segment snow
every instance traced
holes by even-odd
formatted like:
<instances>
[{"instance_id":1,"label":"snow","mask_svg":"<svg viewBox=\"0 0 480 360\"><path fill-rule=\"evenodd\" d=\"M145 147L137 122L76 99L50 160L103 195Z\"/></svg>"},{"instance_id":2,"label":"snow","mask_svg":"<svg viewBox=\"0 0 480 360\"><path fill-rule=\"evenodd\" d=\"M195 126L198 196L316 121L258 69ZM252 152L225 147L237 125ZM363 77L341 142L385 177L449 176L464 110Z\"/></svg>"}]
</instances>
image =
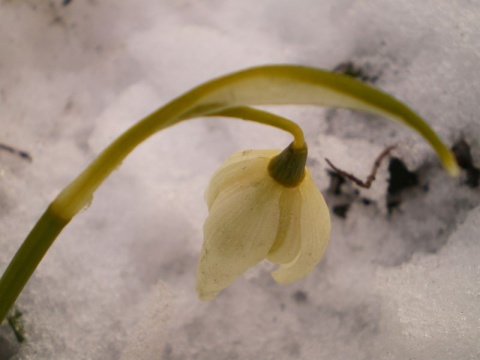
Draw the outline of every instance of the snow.
<instances>
[{"instance_id":1,"label":"snow","mask_svg":"<svg viewBox=\"0 0 480 360\"><path fill-rule=\"evenodd\" d=\"M214 302L202 303L196 297L193 278L202 241L202 223L208 213L202 196L210 175L232 152L244 148L284 148L292 139L275 129L227 119L202 119L184 123L160 133L138 148L96 193L92 205L76 217L53 245L17 302L26 339L19 345L8 323L0 326L0 359L288 359L479 359L480 338L479 190L465 186L462 179L451 179L440 167L431 150L416 134L392 122L344 110L279 107L274 110L299 122L305 130L310 150L309 166L320 188L326 193L329 184L324 158L364 178L376 157L387 145L398 144L395 155L401 157L410 169L418 169L421 185L404 193L401 208L389 215L384 204L388 173L384 164L372 189L360 193L374 202L370 206L354 199L344 219L332 215L332 239L324 260L309 277L288 287L275 284L269 274L269 264L261 264L222 293ZM32 163L0 150L0 272L4 269L34 223L53 197L122 131L159 106L192 87L215 76L246 67L268 63L295 63L332 69L349 60L377 79L375 85L399 97L424 116L450 145L462 135L471 146L474 160L480 157L478 114L480 42L480 10L475 1L450 2L445 0L405 1L300 0L230 1L76 1L22 2L0 1L0 142L30 152ZM330 205L346 200L326 194Z\"/></svg>"},{"instance_id":2,"label":"snow","mask_svg":"<svg viewBox=\"0 0 480 360\"><path fill-rule=\"evenodd\" d=\"M441 358L475 359L480 356L480 350L477 339L480 333L478 308L480 267L478 261L480 250L477 243L480 236L480 207L476 207L450 238L447 244L440 250L438 255L428 256L414 256L411 262L400 267L401 271L389 269L385 271L379 271L376 278L378 291L382 298L385 326L389 331L383 334L384 339L378 339L380 348L391 353L391 358ZM388 343L388 350L384 347Z\"/></svg>"}]
</instances>

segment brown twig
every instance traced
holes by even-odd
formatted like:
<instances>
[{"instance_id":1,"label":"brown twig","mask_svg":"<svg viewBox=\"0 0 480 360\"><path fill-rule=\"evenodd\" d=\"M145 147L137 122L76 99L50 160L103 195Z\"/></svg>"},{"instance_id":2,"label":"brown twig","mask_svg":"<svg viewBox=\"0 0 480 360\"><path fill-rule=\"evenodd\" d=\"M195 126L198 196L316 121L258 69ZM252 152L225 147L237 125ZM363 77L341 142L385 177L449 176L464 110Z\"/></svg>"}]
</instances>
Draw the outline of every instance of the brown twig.
<instances>
[{"instance_id":1,"label":"brown twig","mask_svg":"<svg viewBox=\"0 0 480 360\"><path fill-rule=\"evenodd\" d=\"M375 179L378 170L384 158L389 155L392 150L397 146L393 145L386 148L376 159L374 163L370 174L364 182L352 174L342 170L333 165L329 159L325 159L329 166L339 175L353 182L357 185L363 188L369 189Z\"/></svg>"},{"instance_id":2,"label":"brown twig","mask_svg":"<svg viewBox=\"0 0 480 360\"><path fill-rule=\"evenodd\" d=\"M13 154L20 156L20 157L29 161L32 161L32 158L29 153L26 152L15 148L11 146L4 144L0 143L0 150L4 150Z\"/></svg>"}]
</instances>

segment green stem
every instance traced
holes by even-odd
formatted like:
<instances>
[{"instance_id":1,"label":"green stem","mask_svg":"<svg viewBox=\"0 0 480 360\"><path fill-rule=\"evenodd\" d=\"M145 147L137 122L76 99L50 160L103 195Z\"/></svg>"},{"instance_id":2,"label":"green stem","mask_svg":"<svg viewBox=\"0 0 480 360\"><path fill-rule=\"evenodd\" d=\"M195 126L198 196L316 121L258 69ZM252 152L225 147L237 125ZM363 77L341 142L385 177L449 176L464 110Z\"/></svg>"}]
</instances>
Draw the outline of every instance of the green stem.
<instances>
[{"instance_id":1,"label":"green stem","mask_svg":"<svg viewBox=\"0 0 480 360\"><path fill-rule=\"evenodd\" d=\"M276 127L287 132L291 133L294 138L293 147L298 149L302 149L306 146L303 131L297 124L292 121L277 115L260 110L244 106L240 107L230 108L218 112L209 114L209 116L215 116L239 118L264 124Z\"/></svg>"},{"instance_id":2,"label":"green stem","mask_svg":"<svg viewBox=\"0 0 480 360\"><path fill-rule=\"evenodd\" d=\"M276 65L252 68L218 78L197 87L177 98L140 121L121 135L110 145L71 183L57 196L29 234L0 280L0 323L50 246L66 224L83 208L90 202L95 191L113 170L117 168L131 151L154 133L187 119L203 116L214 116L223 115L243 118L279 127L291 132L294 137L293 147L300 149L304 146L303 133L288 121L279 121L280 117L257 110L246 108L247 105L282 105L286 104L332 106L341 107L364 111L394 119L414 129L431 144L448 171L453 174L458 173L458 167L452 154L424 120L402 103L381 91L348 77L318 69L292 65Z\"/></svg>"},{"instance_id":3,"label":"green stem","mask_svg":"<svg viewBox=\"0 0 480 360\"><path fill-rule=\"evenodd\" d=\"M0 324L4 320L9 310L13 305L26 283L53 242L68 222L57 215L49 207L38 221L17 252L0 280Z\"/></svg>"}]
</instances>

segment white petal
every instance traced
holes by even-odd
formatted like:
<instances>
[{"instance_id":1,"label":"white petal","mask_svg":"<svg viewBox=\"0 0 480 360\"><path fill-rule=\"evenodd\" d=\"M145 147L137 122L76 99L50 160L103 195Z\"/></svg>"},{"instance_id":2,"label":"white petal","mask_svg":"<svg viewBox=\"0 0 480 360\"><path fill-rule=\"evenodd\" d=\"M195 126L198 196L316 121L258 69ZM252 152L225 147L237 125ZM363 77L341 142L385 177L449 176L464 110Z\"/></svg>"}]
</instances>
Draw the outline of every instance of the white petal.
<instances>
[{"instance_id":1,"label":"white petal","mask_svg":"<svg viewBox=\"0 0 480 360\"><path fill-rule=\"evenodd\" d=\"M267 259L272 262L280 264L288 263L294 260L298 254L301 246L300 231L301 224L300 220L302 201L301 194L299 188L289 189L285 188L282 193L279 203L280 212L279 225L275 242L269 252Z\"/></svg>"},{"instance_id":2,"label":"white petal","mask_svg":"<svg viewBox=\"0 0 480 360\"><path fill-rule=\"evenodd\" d=\"M210 181L205 194L205 199L209 209L220 192L231 186L235 186L236 183L250 177L254 174L263 173L267 176L267 166L271 158L281 152L281 150L246 150L242 151L239 151L230 156L213 175Z\"/></svg>"},{"instance_id":3,"label":"white petal","mask_svg":"<svg viewBox=\"0 0 480 360\"><path fill-rule=\"evenodd\" d=\"M230 187L226 190L219 193L211 207L210 213L204 226L204 235L205 239L197 269L196 287L200 299L205 300L213 299L219 292L230 284L244 272L265 258L274 241L277 232L279 215L279 199L282 189L273 179L266 175L266 169L260 174L236 183L236 186Z\"/></svg>"},{"instance_id":4,"label":"white petal","mask_svg":"<svg viewBox=\"0 0 480 360\"><path fill-rule=\"evenodd\" d=\"M302 199L300 232L301 242L301 249L299 254L292 262L280 266L276 271L272 272L272 277L278 282L284 284L288 284L298 280L311 272L316 265L321 259L327 246L330 234L330 218L329 211L323 197L314 182L308 171L304 180L299 187Z\"/></svg>"}]
</instances>

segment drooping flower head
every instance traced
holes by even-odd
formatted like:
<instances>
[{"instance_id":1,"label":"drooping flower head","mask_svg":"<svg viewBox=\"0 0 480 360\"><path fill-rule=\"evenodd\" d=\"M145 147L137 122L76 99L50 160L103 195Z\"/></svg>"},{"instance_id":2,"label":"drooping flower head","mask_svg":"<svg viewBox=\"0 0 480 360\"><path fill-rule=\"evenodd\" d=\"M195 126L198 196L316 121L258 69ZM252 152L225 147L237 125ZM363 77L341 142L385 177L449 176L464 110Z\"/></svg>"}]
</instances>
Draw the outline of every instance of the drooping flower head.
<instances>
[{"instance_id":1,"label":"drooping flower head","mask_svg":"<svg viewBox=\"0 0 480 360\"><path fill-rule=\"evenodd\" d=\"M306 146L299 149L291 145L282 152L278 150L250 150L237 152L228 159L212 177L206 193L206 200L209 210L209 215L204 226L204 242L197 270L196 289L201 300L212 300L218 293L233 282L248 269L265 259L280 265L271 275L278 283L289 284L307 275L321 259L327 246L330 233L330 218L328 209L322 196L305 166L307 151Z\"/></svg>"}]
</instances>

